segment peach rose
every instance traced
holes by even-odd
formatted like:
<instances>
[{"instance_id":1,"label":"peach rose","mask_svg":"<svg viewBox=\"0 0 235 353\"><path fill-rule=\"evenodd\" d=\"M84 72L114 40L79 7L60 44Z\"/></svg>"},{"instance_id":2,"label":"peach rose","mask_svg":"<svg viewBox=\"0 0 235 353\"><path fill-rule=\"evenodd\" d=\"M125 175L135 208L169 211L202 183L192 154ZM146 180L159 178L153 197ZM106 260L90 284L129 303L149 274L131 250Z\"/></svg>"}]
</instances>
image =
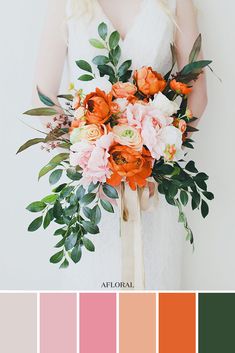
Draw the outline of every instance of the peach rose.
<instances>
[{"instance_id":1,"label":"peach rose","mask_svg":"<svg viewBox=\"0 0 235 353\"><path fill-rule=\"evenodd\" d=\"M87 95L84 101L84 105L87 110L86 115L86 119L89 124L103 124L109 119L111 115L118 112L118 105L114 102L112 100L113 97L111 93L107 94L103 91L102 91L98 88L97 87L96 91L91 93Z\"/></svg>"},{"instance_id":2,"label":"peach rose","mask_svg":"<svg viewBox=\"0 0 235 353\"><path fill-rule=\"evenodd\" d=\"M70 140L72 144L74 144L81 141L81 140L85 140L89 142L93 142L100 138L104 133L104 131L101 126L100 126L93 124L89 124L91 125L86 125L76 128L74 128L70 135Z\"/></svg>"},{"instance_id":3,"label":"peach rose","mask_svg":"<svg viewBox=\"0 0 235 353\"><path fill-rule=\"evenodd\" d=\"M112 87L112 92L114 97L119 98L126 98L133 97L137 91L137 87L133 84L128 82L122 83L124 82L116 82Z\"/></svg>"},{"instance_id":4,"label":"peach rose","mask_svg":"<svg viewBox=\"0 0 235 353\"><path fill-rule=\"evenodd\" d=\"M179 127L178 127L181 132L183 133L181 134L185 133L186 129L187 129L187 125L185 121L181 119L179 122Z\"/></svg>"},{"instance_id":5,"label":"peach rose","mask_svg":"<svg viewBox=\"0 0 235 353\"><path fill-rule=\"evenodd\" d=\"M113 127L114 139L116 142L122 145L125 145L134 149L135 150L140 151L142 150L143 144L142 138L138 130L128 125L117 125Z\"/></svg>"},{"instance_id":6,"label":"peach rose","mask_svg":"<svg viewBox=\"0 0 235 353\"><path fill-rule=\"evenodd\" d=\"M179 82L174 79L170 83L170 88L174 91L179 94L186 95L187 95L192 92L192 88L188 87L185 83Z\"/></svg>"},{"instance_id":7,"label":"peach rose","mask_svg":"<svg viewBox=\"0 0 235 353\"><path fill-rule=\"evenodd\" d=\"M164 90L166 86L166 82L162 76L162 75L153 70L151 67L143 67L139 70L134 71L134 79L137 85L139 91L145 95L150 96L151 96Z\"/></svg>"}]
</instances>

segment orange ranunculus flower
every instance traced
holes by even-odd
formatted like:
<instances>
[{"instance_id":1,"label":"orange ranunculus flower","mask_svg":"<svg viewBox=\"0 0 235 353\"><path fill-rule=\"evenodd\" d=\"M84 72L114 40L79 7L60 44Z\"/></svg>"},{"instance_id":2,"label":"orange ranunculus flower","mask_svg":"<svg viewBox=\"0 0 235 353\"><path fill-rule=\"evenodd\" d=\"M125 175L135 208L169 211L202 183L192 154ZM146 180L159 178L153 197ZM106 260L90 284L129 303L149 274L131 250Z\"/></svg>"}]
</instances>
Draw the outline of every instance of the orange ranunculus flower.
<instances>
[{"instance_id":1,"label":"orange ranunculus flower","mask_svg":"<svg viewBox=\"0 0 235 353\"><path fill-rule=\"evenodd\" d=\"M139 91L145 95L150 96L160 92L164 90L166 86L166 82L162 76L162 75L153 70L151 67L143 67L139 70L134 71L134 79L137 85Z\"/></svg>"},{"instance_id":2,"label":"orange ranunculus flower","mask_svg":"<svg viewBox=\"0 0 235 353\"><path fill-rule=\"evenodd\" d=\"M107 183L113 186L118 186L121 182L124 177L127 183L128 182L132 190L136 190L137 185L140 187L144 187L147 183L146 179L151 175L152 169L152 162L153 160L148 150L143 147L142 152L137 151L127 146L115 145L109 150L110 156L109 160L110 164L110 169L114 172L108 180L107 178Z\"/></svg>"},{"instance_id":3,"label":"orange ranunculus flower","mask_svg":"<svg viewBox=\"0 0 235 353\"><path fill-rule=\"evenodd\" d=\"M170 87L171 89L179 94L187 95L192 92L192 88L189 87L185 84L181 82L179 82L174 79L170 82Z\"/></svg>"},{"instance_id":4,"label":"orange ranunculus flower","mask_svg":"<svg viewBox=\"0 0 235 353\"><path fill-rule=\"evenodd\" d=\"M87 123L94 124L102 124L106 122L113 113L117 113L118 107L119 106L115 103L111 101L113 97L111 93L107 94L103 91L96 87L96 91L91 93L87 95L84 101L84 105L87 110L86 115L86 117Z\"/></svg>"},{"instance_id":5,"label":"orange ranunculus flower","mask_svg":"<svg viewBox=\"0 0 235 353\"><path fill-rule=\"evenodd\" d=\"M133 97L137 91L137 87L133 84L129 82L124 82L126 83L120 82L116 82L112 87L112 92L114 97L117 98L126 98Z\"/></svg>"}]
</instances>

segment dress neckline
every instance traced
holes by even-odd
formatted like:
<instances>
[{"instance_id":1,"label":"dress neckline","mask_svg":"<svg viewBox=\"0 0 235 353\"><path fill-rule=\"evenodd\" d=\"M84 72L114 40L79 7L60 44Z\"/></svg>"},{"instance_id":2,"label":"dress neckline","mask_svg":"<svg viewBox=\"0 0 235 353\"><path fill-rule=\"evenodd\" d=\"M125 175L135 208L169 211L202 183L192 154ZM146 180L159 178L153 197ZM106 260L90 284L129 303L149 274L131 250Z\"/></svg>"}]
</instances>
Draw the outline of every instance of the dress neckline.
<instances>
[{"instance_id":1,"label":"dress neckline","mask_svg":"<svg viewBox=\"0 0 235 353\"><path fill-rule=\"evenodd\" d=\"M142 0L140 6L140 7L136 15L132 24L124 36L120 36L121 41L124 43L132 32L138 23L139 19L140 19L143 12L143 10L146 4L147 0ZM102 13L104 19L109 22L109 23L112 27L112 28L120 33L118 29L114 26L113 22L106 13L99 1L100 0L95 0L97 5Z\"/></svg>"}]
</instances>

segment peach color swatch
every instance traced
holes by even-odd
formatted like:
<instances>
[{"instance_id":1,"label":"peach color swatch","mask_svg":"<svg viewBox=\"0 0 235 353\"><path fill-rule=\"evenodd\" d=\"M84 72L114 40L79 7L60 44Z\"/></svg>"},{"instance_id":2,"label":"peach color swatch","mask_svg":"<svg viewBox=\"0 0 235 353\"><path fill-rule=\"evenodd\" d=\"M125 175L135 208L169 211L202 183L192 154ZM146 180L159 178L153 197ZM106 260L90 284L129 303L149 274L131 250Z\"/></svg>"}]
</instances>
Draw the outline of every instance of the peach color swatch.
<instances>
[{"instance_id":1,"label":"peach color swatch","mask_svg":"<svg viewBox=\"0 0 235 353\"><path fill-rule=\"evenodd\" d=\"M156 294L148 293L123 293L119 295L119 330L120 334L119 339L119 345L120 349L119 353L156 353Z\"/></svg>"}]
</instances>

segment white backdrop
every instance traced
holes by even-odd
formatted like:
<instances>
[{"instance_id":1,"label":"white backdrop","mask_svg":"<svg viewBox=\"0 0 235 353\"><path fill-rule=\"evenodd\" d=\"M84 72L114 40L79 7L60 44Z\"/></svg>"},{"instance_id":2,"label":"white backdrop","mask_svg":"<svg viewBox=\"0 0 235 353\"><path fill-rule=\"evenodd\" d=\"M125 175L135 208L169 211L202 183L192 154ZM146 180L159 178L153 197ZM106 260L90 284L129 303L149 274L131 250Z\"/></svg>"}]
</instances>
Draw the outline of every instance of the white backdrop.
<instances>
[{"instance_id":1,"label":"white backdrop","mask_svg":"<svg viewBox=\"0 0 235 353\"><path fill-rule=\"evenodd\" d=\"M37 183L37 170L48 161L48 156L36 148L29 150L16 158L15 151L24 141L34 136L34 132L23 125L19 120L22 112L30 107L31 95L34 67L47 0L21 0L14 3L14 10L10 1L1 4L0 24L1 48L0 62L1 78L0 82L1 112L1 137L0 142L2 162L0 177L1 195L0 215L1 219L0 230L1 251L0 260L0 289L77 289L76 277L79 267L72 266L66 271L60 271L48 262L55 242L50 232L29 234L26 229L32 217L23 207L30 202L44 195L48 189L47 178ZM197 144L196 152L192 154L200 168L210 174L210 189L216 194L216 199L211 205L211 213L205 222L198 213L190 214L190 222L195 234L196 250L194 254L187 242L184 246L184 260L182 289L212 289L235 290L235 222L234 143L235 127L234 82L235 77L234 70L235 45L234 38L234 18L235 4L233 0L197 0L201 29L203 33L205 57L214 59L213 67L223 81L222 85L212 74L208 73L209 105L200 126L200 133L195 137ZM35 121L30 118L29 123L35 126Z\"/></svg>"}]
</instances>

